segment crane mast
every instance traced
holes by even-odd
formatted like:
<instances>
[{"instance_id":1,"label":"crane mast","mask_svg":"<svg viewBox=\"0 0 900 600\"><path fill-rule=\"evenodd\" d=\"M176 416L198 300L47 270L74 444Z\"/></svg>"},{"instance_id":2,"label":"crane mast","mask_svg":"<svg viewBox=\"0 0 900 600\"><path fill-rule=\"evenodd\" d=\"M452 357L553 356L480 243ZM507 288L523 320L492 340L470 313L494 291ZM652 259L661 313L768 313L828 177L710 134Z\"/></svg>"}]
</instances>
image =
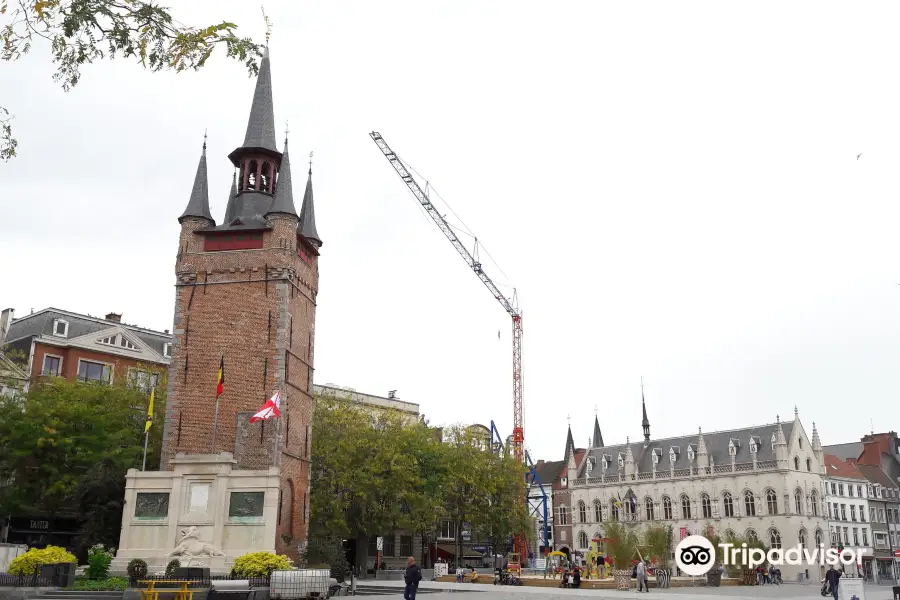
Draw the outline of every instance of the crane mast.
<instances>
[{"instance_id":1,"label":"crane mast","mask_svg":"<svg viewBox=\"0 0 900 600\"><path fill-rule=\"evenodd\" d=\"M522 314L516 305L515 292L512 299L505 297L491 278L483 269L481 263L470 253L444 218L431 202L428 195L420 186L397 155L378 132L371 132L370 136L423 208L441 230L457 251L512 319L513 367L513 454L518 464L524 464L523 387L522 366L521 362L523 337ZM522 534L517 534L514 540L514 550L523 560L527 555L526 541ZM523 494L522 503L526 502Z\"/></svg>"}]
</instances>

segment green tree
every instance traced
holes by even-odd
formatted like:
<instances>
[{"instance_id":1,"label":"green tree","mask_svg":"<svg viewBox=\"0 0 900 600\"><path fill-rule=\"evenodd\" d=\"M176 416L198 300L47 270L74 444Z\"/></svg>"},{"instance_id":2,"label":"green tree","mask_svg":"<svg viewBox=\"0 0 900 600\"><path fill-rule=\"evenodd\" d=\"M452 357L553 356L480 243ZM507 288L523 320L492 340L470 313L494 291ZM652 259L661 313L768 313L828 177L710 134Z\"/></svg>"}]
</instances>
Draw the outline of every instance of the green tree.
<instances>
[{"instance_id":1,"label":"green tree","mask_svg":"<svg viewBox=\"0 0 900 600\"><path fill-rule=\"evenodd\" d=\"M105 532L98 541L111 545L118 544L125 473L128 468L140 468L143 449L143 427L146 417L147 394L122 386L105 386L69 382L61 378L35 383L24 398L0 398L0 479L13 479L14 483L0 489L0 509L4 514L39 511L52 520L61 512L79 512L87 531ZM161 416L166 398L162 392L157 397L155 412ZM156 431L153 436L158 439L162 432Z\"/></svg>"},{"instance_id":2,"label":"green tree","mask_svg":"<svg viewBox=\"0 0 900 600\"><path fill-rule=\"evenodd\" d=\"M136 0L15 0L11 10L9 0L0 0L0 58L7 61L17 60L29 51L36 40L48 43L57 69L53 77L67 91L77 84L81 76L81 67L98 59L131 58L150 71L199 69L204 66L216 47L224 47L227 56L242 61L252 75L258 71L257 57L261 55L261 47L248 38L240 38L234 33L238 26L227 21L198 28L183 24L174 19L169 9L151 2ZM12 135L11 114L0 105L0 159L7 160L16 155L17 140Z\"/></svg>"}]
</instances>

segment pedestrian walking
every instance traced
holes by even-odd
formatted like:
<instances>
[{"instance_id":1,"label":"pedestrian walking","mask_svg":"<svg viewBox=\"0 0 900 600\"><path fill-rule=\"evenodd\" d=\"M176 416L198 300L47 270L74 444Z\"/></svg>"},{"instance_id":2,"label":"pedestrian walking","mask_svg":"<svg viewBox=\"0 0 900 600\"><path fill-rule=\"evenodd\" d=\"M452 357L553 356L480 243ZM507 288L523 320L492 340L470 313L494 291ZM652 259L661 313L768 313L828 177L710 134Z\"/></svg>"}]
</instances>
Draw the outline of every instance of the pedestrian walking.
<instances>
[{"instance_id":1,"label":"pedestrian walking","mask_svg":"<svg viewBox=\"0 0 900 600\"><path fill-rule=\"evenodd\" d=\"M407 561L407 567L404 576L405 585L404 600L415 600L418 585L422 578L421 570L416 564L414 557L409 557Z\"/></svg>"},{"instance_id":2,"label":"pedestrian walking","mask_svg":"<svg viewBox=\"0 0 900 600\"><path fill-rule=\"evenodd\" d=\"M640 560L637 565L636 575L637 585L637 591L640 592L642 591L649 592L648 584L647 579L647 573L646 566L643 560Z\"/></svg>"},{"instance_id":3,"label":"pedestrian walking","mask_svg":"<svg viewBox=\"0 0 900 600\"><path fill-rule=\"evenodd\" d=\"M834 565L830 565L825 577L826 581L830 586L830 590L832 594L834 599L837 600L838 596L839 580L841 576L841 572L834 569Z\"/></svg>"}]
</instances>

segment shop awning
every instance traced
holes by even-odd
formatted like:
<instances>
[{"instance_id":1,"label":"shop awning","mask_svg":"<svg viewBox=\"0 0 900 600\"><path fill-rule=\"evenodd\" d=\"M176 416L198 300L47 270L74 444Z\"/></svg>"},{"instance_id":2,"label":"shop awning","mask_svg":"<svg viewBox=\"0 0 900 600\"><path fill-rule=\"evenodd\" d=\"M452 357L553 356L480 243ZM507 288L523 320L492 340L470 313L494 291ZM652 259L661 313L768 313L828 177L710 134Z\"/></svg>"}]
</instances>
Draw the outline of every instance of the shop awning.
<instances>
[{"instance_id":1,"label":"shop awning","mask_svg":"<svg viewBox=\"0 0 900 600\"><path fill-rule=\"evenodd\" d=\"M446 554L450 557L456 557L456 548L452 545L439 544L437 547L440 555ZM470 548L463 546L463 558L482 558L484 555Z\"/></svg>"}]
</instances>

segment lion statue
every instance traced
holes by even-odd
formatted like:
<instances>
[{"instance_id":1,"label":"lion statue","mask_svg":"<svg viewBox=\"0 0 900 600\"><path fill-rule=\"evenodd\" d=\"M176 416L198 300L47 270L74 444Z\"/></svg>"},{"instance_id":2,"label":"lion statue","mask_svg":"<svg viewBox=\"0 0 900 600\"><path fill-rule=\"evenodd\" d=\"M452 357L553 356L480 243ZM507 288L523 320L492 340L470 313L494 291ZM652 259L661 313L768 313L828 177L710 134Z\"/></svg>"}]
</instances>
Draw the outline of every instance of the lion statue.
<instances>
[{"instance_id":1,"label":"lion statue","mask_svg":"<svg viewBox=\"0 0 900 600\"><path fill-rule=\"evenodd\" d=\"M225 554L208 543L200 541L198 532L196 526L190 526L189 528L181 531L182 536L179 541L175 549L171 551L168 555L170 557L180 556L188 559L187 567L196 558L200 556L219 557L225 557Z\"/></svg>"}]
</instances>

